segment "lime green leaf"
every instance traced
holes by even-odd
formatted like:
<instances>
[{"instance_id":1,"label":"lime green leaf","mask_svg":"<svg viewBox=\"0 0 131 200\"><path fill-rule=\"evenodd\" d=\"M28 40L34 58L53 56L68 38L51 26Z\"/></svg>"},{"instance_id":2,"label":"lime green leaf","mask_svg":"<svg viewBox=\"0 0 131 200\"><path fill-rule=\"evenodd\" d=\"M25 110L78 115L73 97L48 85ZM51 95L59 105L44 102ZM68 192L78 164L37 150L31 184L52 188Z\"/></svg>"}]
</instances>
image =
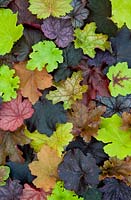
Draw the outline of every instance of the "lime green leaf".
<instances>
[{"instance_id":1,"label":"lime green leaf","mask_svg":"<svg viewBox=\"0 0 131 200\"><path fill-rule=\"evenodd\" d=\"M13 12L9 9L0 8L0 55L5 55L5 54L10 52L13 46L14 42L15 42L21 37L23 33L23 29L24 29L22 25L20 25L16 26L17 20L17 14L13 14Z\"/></svg>"},{"instance_id":2,"label":"lime green leaf","mask_svg":"<svg viewBox=\"0 0 131 200\"><path fill-rule=\"evenodd\" d=\"M64 188L64 185L62 181L58 181L56 184L54 189L53 190L51 195L49 196L47 196L47 200L84 200L81 196L80 198L73 192L75 191L70 191Z\"/></svg>"},{"instance_id":3,"label":"lime green leaf","mask_svg":"<svg viewBox=\"0 0 131 200\"><path fill-rule=\"evenodd\" d=\"M131 17L131 1L129 0L110 0L112 5L112 15L111 19L116 23L117 23L118 27L122 27L124 24L125 22L126 24L130 30L131 28L131 19L130 21Z\"/></svg>"},{"instance_id":4,"label":"lime green leaf","mask_svg":"<svg viewBox=\"0 0 131 200\"><path fill-rule=\"evenodd\" d=\"M41 41L34 45L33 46L33 52L28 56L31 58L28 62L26 68L30 70L35 70L36 68L40 71L42 71L46 64L46 68L48 72L51 72L58 67L58 63L62 63L63 62L62 49L61 51L58 47L57 49L56 46L54 42L50 41Z\"/></svg>"},{"instance_id":5,"label":"lime green leaf","mask_svg":"<svg viewBox=\"0 0 131 200\"><path fill-rule=\"evenodd\" d=\"M90 24L86 24L86 25L82 31L80 28L78 28L75 30L75 34L74 34L76 38L74 42L75 44L75 48L82 48L84 53L85 54L86 54L92 58L96 57L95 56L95 48L98 48L104 51L107 49L109 50L111 49L110 44L111 43L107 41L108 37L109 36L101 34L97 34L95 33L96 27L96 26L95 22L91 22Z\"/></svg>"},{"instance_id":6,"label":"lime green leaf","mask_svg":"<svg viewBox=\"0 0 131 200\"><path fill-rule=\"evenodd\" d=\"M98 131L98 136L96 136L96 139L105 143L110 143L104 146L104 151L111 157L116 156L120 159L124 159L127 156L131 156L131 131L125 131L121 129L122 123L122 119L116 114L109 118L102 118L100 129Z\"/></svg>"},{"instance_id":7,"label":"lime green leaf","mask_svg":"<svg viewBox=\"0 0 131 200\"><path fill-rule=\"evenodd\" d=\"M53 104L55 104L61 101L65 102L64 103L64 109L70 109L72 104L78 99L82 99L82 94L87 91L87 86L85 85L81 86L80 83L82 80L82 72L80 71L76 72L74 72L71 77L72 78L67 78L64 82L63 80L58 83L54 83L54 85L57 89L58 90L50 91L46 96L47 99L53 101Z\"/></svg>"},{"instance_id":8,"label":"lime green leaf","mask_svg":"<svg viewBox=\"0 0 131 200\"><path fill-rule=\"evenodd\" d=\"M72 123L67 123L65 124L57 124L56 127L56 131L53 133L51 137L49 137L43 134L41 134L37 131L30 133L26 128L25 133L25 134L28 138L32 139L31 143L31 147L33 147L36 152L39 152L42 146L45 144L49 146L57 151L59 156L61 156L62 151L63 152L65 145L66 147L71 140L72 142L73 136L71 133L73 127Z\"/></svg>"},{"instance_id":9,"label":"lime green leaf","mask_svg":"<svg viewBox=\"0 0 131 200\"><path fill-rule=\"evenodd\" d=\"M16 93L15 89L19 88L19 85L17 85L21 82L20 81L18 76L15 76L14 78L15 70L11 69L11 71L8 66L4 65L3 64L0 68L0 92L2 96L4 102L5 101L10 101L12 97L13 98L15 99L17 97L17 93Z\"/></svg>"},{"instance_id":10,"label":"lime green leaf","mask_svg":"<svg viewBox=\"0 0 131 200\"><path fill-rule=\"evenodd\" d=\"M126 95L131 93L131 69L128 69L128 66L126 62L122 62L124 63L117 63L117 65L115 66L111 66L109 69L109 73L108 71L107 76L111 81L109 85L109 88L112 96L118 96L118 94L120 94L124 96L126 96Z\"/></svg>"},{"instance_id":11,"label":"lime green leaf","mask_svg":"<svg viewBox=\"0 0 131 200\"><path fill-rule=\"evenodd\" d=\"M7 166L0 166L0 186L2 186L6 184L6 182L4 182L8 179L10 172L10 168Z\"/></svg>"},{"instance_id":12,"label":"lime green leaf","mask_svg":"<svg viewBox=\"0 0 131 200\"><path fill-rule=\"evenodd\" d=\"M37 14L37 17L41 19L43 18L44 19L50 16L51 15L55 17L65 16L67 12L68 14L73 8L70 4L72 0L54 0L56 1L52 0L29 0L30 4L31 4L29 8L29 9L33 14Z\"/></svg>"}]
</instances>

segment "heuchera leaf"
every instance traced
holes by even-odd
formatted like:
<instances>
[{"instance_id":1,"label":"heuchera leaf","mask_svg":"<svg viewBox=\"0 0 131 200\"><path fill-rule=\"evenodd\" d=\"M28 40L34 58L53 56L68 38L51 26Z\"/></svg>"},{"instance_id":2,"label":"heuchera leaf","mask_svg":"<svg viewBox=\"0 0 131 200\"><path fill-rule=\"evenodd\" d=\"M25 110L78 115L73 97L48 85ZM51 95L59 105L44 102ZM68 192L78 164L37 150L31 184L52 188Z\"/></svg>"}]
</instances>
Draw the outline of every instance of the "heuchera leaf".
<instances>
[{"instance_id":1,"label":"heuchera leaf","mask_svg":"<svg viewBox=\"0 0 131 200\"><path fill-rule=\"evenodd\" d=\"M23 32L23 26L21 25L17 25L16 27L17 19L17 14L13 14L13 12L9 9L0 8L0 38L1 38L0 45L0 55L5 55L5 54L10 52L13 46L14 42L15 42L22 36Z\"/></svg>"},{"instance_id":2,"label":"heuchera leaf","mask_svg":"<svg viewBox=\"0 0 131 200\"><path fill-rule=\"evenodd\" d=\"M84 198L84 200L102 200L102 194L97 188L93 188L91 187L87 189L82 195Z\"/></svg>"},{"instance_id":3,"label":"heuchera leaf","mask_svg":"<svg viewBox=\"0 0 131 200\"><path fill-rule=\"evenodd\" d=\"M30 144L34 149L36 152L40 151L41 147L45 144L52 148L56 150L59 156L61 156L62 152L64 151L64 147L67 146L70 141L72 141L73 137L73 135L71 133L73 127L72 123L67 123L65 124L57 124L56 127L56 131L52 132L54 133L49 137L43 134L41 134L37 131L36 131L33 133L31 133L27 130L25 130L25 134L28 138L32 140Z\"/></svg>"},{"instance_id":4,"label":"heuchera leaf","mask_svg":"<svg viewBox=\"0 0 131 200\"><path fill-rule=\"evenodd\" d=\"M8 5L12 0L0 0L0 7L7 7Z\"/></svg>"},{"instance_id":5,"label":"heuchera leaf","mask_svg":"<svg viewBox=\"0 0 131 200\"><path fill-rule=\"evenodd\" d=\"M50 191L53 187L54 189L55 184L58 179L57 169L58 165L61 161L62 158L58 156L57 151L53 149L48 146L44 145L41 149L39 153L37 155L38 161L33 161L33 162L29 164L29 169L30 169L32 174L36 176L38 176L33 180L33 184L38 188L43 188L43 189L45 192Z\"/></svg>"},{"instance_id":6,"label":"heuchera leaf","mask_svg":"<svg viewBox=\"0 0 131 200\"><path fill-rule=\"evenodd\" d=\"M49 196L47 196L47 200L84 200L81 196L80 198L73 192L75 191L70 191L64 188L64 185L62 181L58 181L55 186L53 190L52 189L52 194Z\"/></svg>"},{"instance_id":7,"label":"heuchera leaf","mask_svg":"<svg viewBox=\"0 0 131 200\"><path fill-rule=\"evenodd\" d=\"M120 115L122 115L123 112L129 112L131 108L131 95L121 96L123 95L119 95L116 97L105 97L97 96L96 100L97 104L97 106L100 105L106 106L106 110L104 114L102 115L105 117L110 117L114 114L116 113Z\"/></svg>"},{"instance_id":8,"label":"heuchera leaf","mask_svg":"<svg viewBox=\"0 0 131 200\"><path fill-rule=\"evenodd\" d=\"M11 69L11 71L7 65L2 65L0 68L0 93L4 101L10 101L12 97L13 98L16 98L17 96L17 94L15 90L19 88L19 85L17 85L21 82L20 81L18 76L14 76L15 72L15 70Z\"/></svg>"},{"instance_id":9,"label":"heuchera leaf","mask_svg":"<svg viewBox=\"0 0 131 200\"><path fill-rule=\"evenodd\" d=\"M13 181L10 179L9 179L6 184L5 186L1 186L0 189L0 199L3 200L13 200L15 197L15 200L20 200L20 196L21 196L23 189L21 184L20 186L19 180L13 180Z\"/></svg>"},{"instance_id":10,"label":"heuchera leaf","mask_svg":"<svg viewBox=\"0 0 131 200\"><path fill-rule=\"evenodd\" d=\"M102 196L102 200L125 200L129 199L130 200L131 194L131 188L126 185L123 181L120 181L114 178L108 178L104 180L104 185L101 189L100 187L100 191L104 194Z\"/></svg>"},{"instance_id":11,"label":"heuchera leaf","mask_svg":"<svg viewBox=\"0 0 131 200\"><path fill-rule=\"evenodd\" d=\"M99 34L95 33L96 27L96 26L95 22L91 22L90 24L86 24L86 25L82 31L80 28L75 29L75 34L73 35L77 38L74 40L75 46L75 48L82 48L84 53L85 54L86 54L92 58L96 57L95 56L95 48L98 48L104 51L107 49L108 50L110 50L110 42L107 41L108 37L107 35Z\"/></svg>"},{"instance_id":12,"label":"heuchera leaf","mask_svg":"<svg viewBox=\"0 0 131 200\"><path fill-rule=\"evenodd\" d=\"M73 41L74 37L73 36L73 28L71 22L71 20L69 19L63 19L51 17L48 18L44 20L43 19L43 24L41 26L43 32L46 37L50 39L55 39L55 43L59 46L57 47L61 47L63 48L67 47L69 43Z\"/></svg>"},{"instance_id":13,"label":"heuchera leaf","mask_svg":"<svg viewBox=\"0 0 131 200\"><path fill-rule=\"evenodd\" d=\"M46 69L42 69L42 71L38 71L37 69L33 71L29 70L26 69L26 62L19 62L19 63L14 65L14 69L16 70L16 75L18 75L20 79L20 86L21 92L23 96L24 97L28 97L32 104L36 103L36 102L42 94L39 90L44 90L46 88L51 87L52 83L52 77L51 75L47 73Z\"/></svg>"},{"instance_id":14,"label":"heuchera leaf","mask_svg":"<svg viewBox=\"0 0 131 200\"><path fill-rule=\"evenodd\" d=\"M98 134L96 137L97 140L102 141L105 143L110 143L104 146L104 151L111 157L116 156L120 159L122 159L129 155L131 155L131 147L130 149L131 143L131 132L129 131L124 131L121 129L122 121L121 117L120 117L116 114L109 118L102 118L101 125L100 124L100 129L98 130Z\"/></svg>"},{"instance_id":15,"label":"heuchera leaf","mask_svg":"<svg viewBox=\"0 0 131 200\"><path fill-rule=\"evenodd\" d=\"M10 172L10 168L7 166L0 166L0 186L2 186L6 184L6 182L4 182L8 179Z\"/></svg>"},{"instance_id":16,"label":"heuchera leaf","mask_svg":"<svg viewBox=\"0 0 131 200\"><path fill-rule=\"evenodd\" d=\"M37 18L44 19L50 16L51 15L55 17L65 16L66 14L67 13L68 13L73 9L70 3L71 3L71 0L54 0L56 1L52 0L48 1L49 0L29 0L30 5L29 9L33 14L37 14Z\"/></svg>"},{"instance_id":17,"label":"heuchera leaf","mask_svg":"<svg viewBox=\"0 0 131 200\"><path fill-rule=\"evenodd\" d=\"M64 81L60 81L59 83L54 83L54 85L57 89L53 91L50 91L49 94L46 95L46 97L48 100L52 100L53 104L55 104L61 101L65 102L64 103L64 109L68 109L72 107L70 106L78 99L82 99L82 94L87 91L87 86L85 85L81 86L80 83L82 80L82 75L81 71L77 71L79 72L74 72L71 77L72 78L68 78Z\"/></svg>"},{"instance_id":18,"label":"heuchera leaf","mask_svg":"<svg viewBox=\"0 0 131 200\"><path fill-rule=\"evenodd\" d=\"M23 192L21 197L20 195L20 200L46 200L47 198L47 194L48 194L50 193L46 193L43 189L36 189L27 184L24 184L24 187Z\"/></svg>"},{"instance_id":19,"label":"heuchera leaf","mask_svg":"<svg viewBox=\"0 0 131 200\"><path fill-rule=\"evenodd\" d=\"M122 124L121 128L124 130L131 130L131 113L123 112L122 115Z\"/></svg>"},{"instance_id":20,"label":"heuchera leaf","mask_svg":"<svg viewBox=\"0 0 131 200\"><path fill-rule=\"evenodd\" d=\"M95 160L90 153L88 153L85 155L84 156L83 152L78 149L73 149L75 150L69 150L65 155L62 162L60 163L58 168L58 172L60 179L64 181L64 185L66 189L72 190L76 192L77 193L81 192L89 185L94 185L98 184L99 180L98 179L99 169L96 164Z\"/></svg>"},{"instance_id":21,"label":"heuchera leaf","mask_svg":"<svg viewBox=\"0 0 131 200\"><path fill-rule=\"evenodd\" d=\"M56 46L54 42L52 41L47 41L43 40L45 41L41 41L36 44L32 46L33 52L29 55L30 59L27 64L26 68L30 70L33 70L37 68L40 71L46 66L47 71L50 72L51 72L58 67L58 63L62 63L63 62L62 49L61 51L58 47L57 49Z\"/></svg>"},{"instance_id":22,"label":"heuchera leaf","mask_svg":"<svg viewBox=\"0 0 131 200\"><path fill-rule=\"evenodd\" d=\"M108 71L107 76L111 81L109 85L109 88L112 96L116 96L115 97L120 94L124 96L128 94L130 94L131 88L131 69L128 69L128 66L126 62L122 62L124 63L117 63L117 65L115 66L111 66Z\"/></svg>"},{"instance_id":23,"label":"heuchera leaf","mask_svg":"<svg viewBox=\"0 0 131 200\"><path fill-rule=\"evenodd\" d=\"M123 26L125 22L126 24L129 27L127 28L131 28L131 24L130 20L131 14L130 9L131 11L131 1L129 0L124 1L116 0L110 0L112 5L112 15L111 19L116 23L117 23L118 27L122 27L122 24Z\"/></svg>"},{"instance_id":24,"label":"heuchera leaf","mask_svg":"<svg viewBox=\"0 0 131 200\"><path fill-rule=\"evenodd\" d=\"M25 118L26 119L27 119L31 117L34 111L31 104L28 99L22 101L22 96L20 95L16 98L18 99L11 100L10 102L6 102L2 104L2 108L0 110L0 128L3 130L7 130L14 131L23 124Z\"/></svg>"}]
</instances>

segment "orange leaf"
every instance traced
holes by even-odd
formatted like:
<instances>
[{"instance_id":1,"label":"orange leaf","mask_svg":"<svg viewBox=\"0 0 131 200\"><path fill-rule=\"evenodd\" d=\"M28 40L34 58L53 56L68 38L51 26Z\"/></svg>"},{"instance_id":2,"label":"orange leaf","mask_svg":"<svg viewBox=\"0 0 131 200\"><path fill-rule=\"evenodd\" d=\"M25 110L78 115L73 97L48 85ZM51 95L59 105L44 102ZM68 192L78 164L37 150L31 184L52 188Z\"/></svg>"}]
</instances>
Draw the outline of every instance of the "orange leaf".
<instances>
[{"instance_id":1,"label":"orange leaf","mask_svg":"<svg viewBox=\"0 0 131 200\"><path fill-rule=\"evenodd\" d=\"M33 181L34 185L38 188L43 188L46 192L51 190L55 185L56 182L58 178L57 170L58 166L62 159L63 158L58 157L58 153L53 149L48 146L44 145L41 149L39 153L37 154L38 160L39 161L33 161L33 162L29 164L29 168L31 171L32 175L34 175L38 177Z\"/></svg>"},{"instance_id":2,"label":"orange leaf","mask_svg":"<svg viewBox=\"0 0 131 200\"><path fill-rule=\"evenodd\" d=\"M38 100L40 96L42 96L41 92L38 89L43 90L52 86L52 76L49 74L47 72L45 68L41 71L38 71L37 69L33 71L29 70L27 70L25 66L26 66L26 62L21 62L19 63L14 65L14 69L16 70L16 75L19 76L20 80L20 86L21 92L24 97L28 97L29 99L34 105L37 100Z\"/></svg>"}]
</instances>

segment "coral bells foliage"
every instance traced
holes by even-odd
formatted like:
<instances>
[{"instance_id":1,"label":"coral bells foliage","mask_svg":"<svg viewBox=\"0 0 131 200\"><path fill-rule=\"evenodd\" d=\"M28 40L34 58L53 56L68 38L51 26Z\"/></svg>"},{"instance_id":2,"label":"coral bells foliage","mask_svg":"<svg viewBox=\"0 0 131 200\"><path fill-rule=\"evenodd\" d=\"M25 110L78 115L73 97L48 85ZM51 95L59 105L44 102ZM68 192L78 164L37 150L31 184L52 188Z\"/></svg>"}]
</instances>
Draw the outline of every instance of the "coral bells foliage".
<instances>
[{"instance_id":1,"label":"coral bells foliage","mask_svg":"<svg viewBox=\"0 0 131 200\"><path fill-rule=\"evenodd\" d=\"M0 0L0 200L7 200L95 200L131 200L131 54L131 4L130 0L35 0Z\"/></svg>"}]
</instances>

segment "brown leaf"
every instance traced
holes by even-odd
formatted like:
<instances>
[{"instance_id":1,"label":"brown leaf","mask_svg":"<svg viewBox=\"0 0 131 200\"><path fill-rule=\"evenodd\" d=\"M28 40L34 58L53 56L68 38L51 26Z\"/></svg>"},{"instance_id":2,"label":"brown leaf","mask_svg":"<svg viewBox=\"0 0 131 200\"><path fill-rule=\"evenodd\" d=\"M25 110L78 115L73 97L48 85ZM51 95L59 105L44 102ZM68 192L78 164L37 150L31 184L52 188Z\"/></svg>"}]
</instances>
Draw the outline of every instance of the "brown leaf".
<instances>
[{"instance_id":1,"label":"brown leaf","mask_svg":"<svg viewBox=\"0 0 131 200\"><path fill-rule=\"evenodd\" d=\"M30 143L30 141L24 134L24 127L22 127L17 130L18 131L13 132L5 131L0 130L0 165L3 164L5 164L7 155L11 161L16 162L23 162L24 160L22 156L22 152L18 149L17 144L22 145Z\"/></svg>"},{"instance_id":2,"label":"brown leaf","mask_svg":"<svg viewBox=\"0 0 131 200\"><path fill-rule=\"evenodd\" d=\"M95 102L91 101L88 105L88 107L86 107L83 103L79 101L77 102L72 107L72 108L68 113L68 121L72 122L73 124L73 131L74 135L81 135L86 142L91 140L91 136L96 136L100 122L100 118L103 113L105 112L106 108L103 106L96 107L96 106Z\"/></svg>"},{"instance_id":3,"label":"brown leaf","mask_svg":"<svg viewBox=\"0 0 131 200\"><path fill-rule=\"evenodd\" d=\"M14 69L16 70L16 75L19 76L20 80L20 87L22 94L24 97L28 97L29 99L34 105L37 100L38 100L40 96L42 96L41 92L38 89L43 90L52 86L52 76L49 74L47 72L45 68L41 71L38 71L37 69L33 71L29 70L26 69L26 62L21 62L19 63L14 65Z\"/></svg>"},{"instance_id":4,"label":"brown leaf","mask_svg":"<svg viewBox=\"0 0 131 200\"><path fill-rule=\"evenodd\" d=\"M122 127L120 127L124 130L129 130L130 129L131 131L131 113L123 112L122 115Z\"/></svg>"},{"instance_id":5,"label":"brown leaf","mask_svg":"<svg viewBox=\"0 0 131 200\"><path fill-rule=\"evenodd\" d=\"M46 192L49 191L54 187L56 182L58 178L57 169L59 163L61 162L62 158L58 157L58 155L57 151L53 149L48 146L44 145L41 149L39 153L37 154L38 160L39 161L33 161L33 162L29 164L29 168L31 171L32 175L34 175L38 177L33 181L34 185L38 188L44 188L42 189Z\"/></svg>"}]
</instances>

